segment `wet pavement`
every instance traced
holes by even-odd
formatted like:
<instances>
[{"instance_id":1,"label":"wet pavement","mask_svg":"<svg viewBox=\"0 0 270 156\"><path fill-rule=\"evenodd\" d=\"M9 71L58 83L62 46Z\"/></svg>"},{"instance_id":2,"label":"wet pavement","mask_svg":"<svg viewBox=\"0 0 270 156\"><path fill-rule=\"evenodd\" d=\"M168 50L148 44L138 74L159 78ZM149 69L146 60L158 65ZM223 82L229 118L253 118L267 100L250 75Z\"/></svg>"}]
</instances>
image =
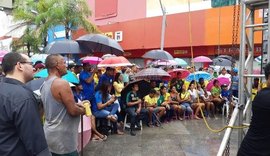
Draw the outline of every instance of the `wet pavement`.
<instances>
[{"instance_id":1,"label":"wet pavement","mask_svg":"<svg viewBox=\"0 0 270 156\"><path fill-rule=\"evenodd\" d=\"M162 124L162 127L157 127L151 128L144 126L142 131L137 131L137 136L130 136L128 130L125 131L125 135L109 135L107 141L101 142L90 142L84 150L84 155L87 156L213 156L217 154L220 144L224 134L224 131L219 133L214 133L208 130L203 120L196 120L186 120L182 121L176 120L166 124ZM225 117L219 116L216 119L212 118L206 118L210 126L214 129L219 129L225 125L226 121ZM230 155L232 156L236 155L237 149L237 131L233 130L232 138L230 142Z\"/></svg>"}]
</instances>

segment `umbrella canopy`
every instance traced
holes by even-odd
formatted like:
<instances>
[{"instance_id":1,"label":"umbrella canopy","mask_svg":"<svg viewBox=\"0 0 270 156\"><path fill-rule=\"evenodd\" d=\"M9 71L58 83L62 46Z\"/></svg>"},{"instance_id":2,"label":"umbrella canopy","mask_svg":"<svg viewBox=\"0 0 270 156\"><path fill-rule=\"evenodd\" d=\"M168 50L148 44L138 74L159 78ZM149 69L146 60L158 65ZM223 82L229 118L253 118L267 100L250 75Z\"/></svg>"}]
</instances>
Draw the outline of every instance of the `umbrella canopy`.
<instances>
[{"instance_id":1,"label":"umbrella canopy","mask_svg":"<svg viewBox=\"0 0 270 156\"><path fill-rule=\"evenodd\" d=\"M104 54L101 58L104 60L111 57L116 57L116 55L110 54Z\"/></svg>"},{"instance_id":2,"label":"umbrella canopy","mask_svg":"<svg viewBox=\"0 0 270 156\"><path fill-rule=\"evenodd\" d=\"M81 53L81 52L78 42L71 40L58 40L60 41L55 41L49 44L45 47L45 53L50 54L77 54Z\"/></svg>"},{"instance_id":3,"label":"umbrella canopy","mask_svg":"<svg viewBox=\"0 0 270 156\"><path fill-rule=\"evenodd\" d=\"M38 61L42 61L40 62L45 63L46 57L47 59L48 54L35 54L31 56L31 60L33 63L34 64Z\"/></svg>"},{"instance_id":4,"label":"umbrella canopy","mask_svg":"<svg viewBox=\"0 0 270 156\"><path fill-rule=\"evenodd\" d=\"M205 56L197 56L199 57L195 57L194 60L193 58L194 62L202 62L200 63L207 62L211 62L213 61L209 58Z\"/></svg>"},{"instance_id":5,"label":"umbrella canopy","mask_svg":"<svg viewBox=\"0 0 270 156\"><path fill-rule=\"evenodd\" d=\"M171 78L178 78L183 79L187 77L190 73L188 70L184 69L174 69L167 72L171 75ZM181 75L177 74L180 73L181 73Z\"/></svg>"},{"instance_id":6,"label":"umbrella canopy","mask_svg":"<svg viewBox=\"0 0 270 156\"><path fill-rule=\"evenodd\" d=\"M173 58L171 54L166 51L158 49L156 50L152 50L145 53L142 57L145 58L160 60L173 60Z\"/></svg>"},{"instance_id":7,"label":"umbrella canopy","mask_svg":"<svg viewBox=\"0 0 270 156\"><path fill-rule=\"evenodd\" d=\"M147 68L145 69L144 69L140 71L134 75L134 78L139 79L144 79L155 80L159 80L163 78L170 77L170 76L167 72L162 69L158 68Z\"/></svg>"},{"instance_id":8,"label":"umbrella canopy","mask_svg":"<svg viewBox=\"0 0 270 156\"><path fill-rule=\"evenodd\" d=\"M111 67L126 66L132 66L132 65L125 57L121 56L117 56L115 57L111 57L101 61L98 65L98 67Z\"/></svg>"},{"instance_id":9,"label":"umbrella canopy","mask_svg":"<svg viewBox=\"0 0 270 156\"><path fill-rule=\"evenodd\" d=\"M229 60L233 63L237 62L236 61L234 57L227 55L220 55L215 58L220 58Z\"/></svg>"},{"instance_id":10,"label":"umbrella canopy","mask_svg":"<svg viewBox=\"0 0 270 156\"><path fill-rule=\"evenodd\" d=\"M175 58L174 61L176 61L177 65L182 66L187 66L188 65L186 61L180 58Z\"/></svg>"},{"instance_id":11,"label":"umbrella canopy","mask_svg":"<svg viewBox=\"0 0 270 156\"><path fill-rule=\"evenodd\" d=\"M202 71L197 71L199 72L191 73L190 73L188 77L187 76L186 81L190 82L195 79L197 81L199 81L200 78L203 78L204 80L208 80L212 79L212 77L209 73Z\"/></svg>"},{"instance_id":12,"label":"umbrella canopy","mask_svg":"<svg viewBox=\"0 0 270 156\"><path fill-rule=\"evenodd\" d=\"M229 60L224 58L216 57L218 58L213 59L213 65L220 66L231 66L232 65L232 61Z\"/></svg>"},{"instance_id":13,"label":"umbrella canopy","mask_svg":"<svg viewBox=\"0 0 270 156\"><path fill-rule=\"evenodd\" d=\"M80 151L88 144L91 138L91 117L86 117L88 116L83 115L83 141L82 143L81 137L82 133L81 120L78 128L78 145L77 149ZM83 147L81 144L83 143Z\"/></svg>"},{"instance_id":14,"label":"umbrella canopy","mask_svg":"<svg viewBox=\"0 0 270 156\"><path fill-rule=\"evenodd\" d=\"M62 76L62 80L63 79L71 83L75 83L78 84L79 82L78 78L70 71L68 70L66 75ZM48 73L47 69L44 69L40 71L33 76L36 78L44 78L48 77Z\"/></svg>"},{"instance_id":15,"label":"umbrella canopy","mask_svg":"<svg viewBox=\"0 0 270 156\"><path fill-rule=\"evenodd\" d=\"M139 88L138 92L137 92L140 98L142 98L147 95L149 94L151 87L150 88L150 83L144 80L139 80L131 82L121 91L121 95L122 101L126 102L124 101L126 101L126 97L129 92L131 91L134 84L138 84Z\"/></svg>"},{"instance_id":16,"label":"umbrella canopy","mask_svg":"<svg viewBox=\"0 0 270 156\"><path fill-rule=\"evenodd\" d=\"M46 78L37 78L39 79L35 79L30 81L26 83L26 86L32 90L33 91L39 90L41 86L44 82Z\"/></svg>"},{"instance_id":17,"label":"umbrella canopy","mask_svg":"<svg viewBox=\"0 0 270 156\"><path fill-rule=\"evenodd\" d=\"M177 62L174 60L159 60L152 62L153 65L158 66L172 66L177 65Z\"/></svg>"},{"instance_id":18,"label":"umbrella canopy","mask_svg":"<svg viewBox=\"0 0 270 156\"><path fill-rule=\"evenodd\" d=\"M100 63L102 60L101 58L93 56L89 56L85 57L82 61L82 63L87 63L96 65Z\"/></svg>"},{"instance_id":19,"label":"umbrella canopy","mask_svg":"<svg viewBox=\"0 0 270 156\"><path fill-rule=\"evenodd\" d=\"M224 85L225 84L230 85L230 81L229 78L221 77L217 78L217 80L218 80L220 85ZM213 79L207 84L206 88L209 92L212 88L213 86L213 83L215 79Z\"/></svg>"},{"instance_id":20,"label":"umbrella canopy","mask_svg":"<svg viewBox=\"0 0 270 156\"><path fill-rule=\"evenodd\" d=\"M4 55L8 53L7 51L1 50L0 53L0 65L2 62L2 58L3 60Z\"/></svg>"},{"instance_id":21,"label":"umbrella canopy","mask_svg":"<svg viewBox=\"0 0 270 156\"><path fill-rule=\"evenodd\" d=\"M82 36L77 39L76 41L79 43L83 50L90 49L94 51L95 52L100 52L113 54L118 55L122 55L124 51L123 50L121 46L120 46L116 40L110 38L105 35L99 34L88 34L83 36Z\"/></svg>"}]
</instances>

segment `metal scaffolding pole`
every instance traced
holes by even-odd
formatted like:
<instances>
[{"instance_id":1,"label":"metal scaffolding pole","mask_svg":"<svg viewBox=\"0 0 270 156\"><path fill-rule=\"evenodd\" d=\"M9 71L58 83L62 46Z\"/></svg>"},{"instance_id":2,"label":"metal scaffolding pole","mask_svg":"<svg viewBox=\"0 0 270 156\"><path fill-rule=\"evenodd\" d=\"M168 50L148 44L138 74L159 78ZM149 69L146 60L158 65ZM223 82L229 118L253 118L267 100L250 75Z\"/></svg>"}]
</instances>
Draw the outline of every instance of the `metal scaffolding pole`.
<instances>
[{"instance_id":1,"label":"metal scaffolding pole","mask_svg":"<svg viewBox=\"0 0 270 156\"><path fill-rule=\"evenodd\" d=\"M260 30L262 31L267 29L269 33L270 24L268 19L268 23L263 22L255 24L255 11L259 9L266 8L270 8L270 3L269 5L269 0L242 0L241 3L241 29L240 52L239 75L239 104L245 106L245 110L243 114L243 109L240 109L239 115L238 120L239 118L239 125L245 125L250 123L251 117L251 99L252 81L254 77L263 77L263 75L254 75L253 72L254 49L254 33ZM242 140L244 136L244 132L241 128L238 131L238 145L240 146ZM267 54L268 62L270 61L270 46L268 46L268 50ZM270 45L269 34L268 36L268 45ZM246 51L249 53L246 59ZM249 12L248 16L245 15ZM256 28L260 26L260 29ZM270 9L268 9L268 14L269 12ZM245 69L247 72L246 74Z\"/></svg>"},{"instance_id":2,"label":"metal scaffolding pole","mask_svg":"<svg viewBox=\"0 0 270 156\"><path fill-rule=\"evenodd\" d=\"M240 47L239 62L239 96L238 94L239 100L239 105L243 105L245 101L244 98L244 77L240 75L244 75L245 60L246 36L245 30L246 20L246 5L244 1L241 1L241 22L242 20L241 29ZM238 125L240 126L242 125L243 117L243 110L241 109L239 110L238 123L239 121ZM241 142L243 138L242 131L240 128L238 131L238 147L240 147Z\"/></svg>"}]
</instances>

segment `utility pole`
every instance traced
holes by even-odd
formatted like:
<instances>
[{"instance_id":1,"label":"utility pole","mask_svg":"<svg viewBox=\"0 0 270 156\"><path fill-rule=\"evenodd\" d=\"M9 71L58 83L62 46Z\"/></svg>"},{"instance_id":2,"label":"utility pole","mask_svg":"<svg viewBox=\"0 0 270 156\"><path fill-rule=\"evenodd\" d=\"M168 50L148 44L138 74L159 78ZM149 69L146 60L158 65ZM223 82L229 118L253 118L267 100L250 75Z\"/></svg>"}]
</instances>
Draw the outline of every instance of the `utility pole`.
<instances>
[{"instance_id":1,"label":"utility pole","mask_svg":"<svg viewBox=\"0 0 270 156\"><path fill-rule=\"evenodd\" d=\"M161 0L159 0L161 9L162 11L163 16L162 17L162 23L161 38L161 44L160 49L163 50L164 48L164 42L165 34L166 20L166 9L164 5L162 4Z\"/></svg>"}]
</instances>

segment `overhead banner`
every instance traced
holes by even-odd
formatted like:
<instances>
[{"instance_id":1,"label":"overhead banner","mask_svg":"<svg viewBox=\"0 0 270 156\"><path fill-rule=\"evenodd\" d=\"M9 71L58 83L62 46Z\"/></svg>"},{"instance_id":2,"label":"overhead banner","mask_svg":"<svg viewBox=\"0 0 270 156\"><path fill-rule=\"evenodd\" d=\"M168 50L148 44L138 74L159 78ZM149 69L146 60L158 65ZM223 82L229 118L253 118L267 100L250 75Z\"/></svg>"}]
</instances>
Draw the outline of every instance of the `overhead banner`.
<instances>
[{"instance_id":1,"label":"overhead banner","mask_svg":"<svg viewBox=\"0 0 270 156\"><path fill-rule=\"evenodd\" d=\"M234 5L236 4L236 0L211 0L211 4L212 8L220 7Z\"/></svg>"}]
</instances>

